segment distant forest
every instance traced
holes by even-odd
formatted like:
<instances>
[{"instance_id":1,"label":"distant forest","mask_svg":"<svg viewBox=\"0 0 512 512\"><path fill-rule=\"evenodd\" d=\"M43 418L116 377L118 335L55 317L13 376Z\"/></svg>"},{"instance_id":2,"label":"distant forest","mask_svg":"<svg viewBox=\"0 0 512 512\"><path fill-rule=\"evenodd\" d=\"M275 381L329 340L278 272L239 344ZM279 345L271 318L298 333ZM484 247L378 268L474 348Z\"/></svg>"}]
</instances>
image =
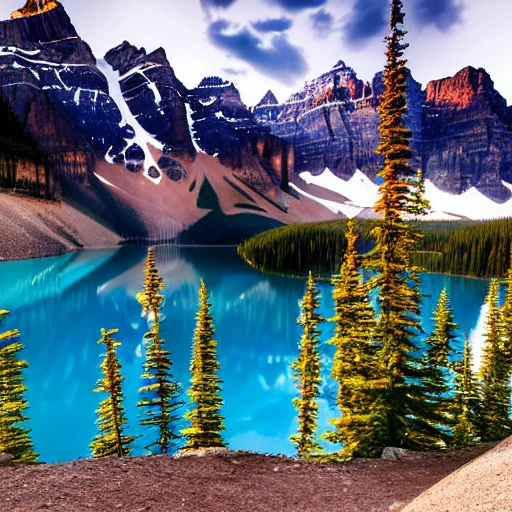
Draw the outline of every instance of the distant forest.
<instances>
[{"instance_id":1,"label":"distant forest","mask_svg":"<svg viewBox=\"0 0 512 512\"><path fill-rule=\"evenodd\" d=\"M413 263L425 271L475 277L505 277L510 263L512 231L512 220L497 220L484 222L470 221L414 222L415 228L422 233L423 237L412 255ZM346 241L344 235L346 228L346 220L333 221L280 227L259 234L241 243L238 248L239 255L252 266L263 271L289 274L304 275L310 270L314 273L327 276L338 272L346 249ZM370 233L376 222L366 221L356 222L356 228L361 237L358 250L361 255L368 252L374 244Z\"/></svg>"}]
</instances>

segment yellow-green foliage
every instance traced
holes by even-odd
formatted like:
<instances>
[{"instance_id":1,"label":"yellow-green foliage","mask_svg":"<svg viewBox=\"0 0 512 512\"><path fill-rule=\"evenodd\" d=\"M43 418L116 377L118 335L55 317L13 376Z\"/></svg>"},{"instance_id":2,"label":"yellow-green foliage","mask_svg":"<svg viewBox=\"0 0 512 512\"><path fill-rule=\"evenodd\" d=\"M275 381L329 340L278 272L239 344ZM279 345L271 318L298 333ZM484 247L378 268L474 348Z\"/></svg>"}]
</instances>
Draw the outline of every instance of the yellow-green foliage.
<instances>
[{"instance_id":1,"label":"yellow-green foliage","mask_svg":"<svg viewBox=\"0 0 512 512\"><path fill-rule=\"evenodd\" d=\"M383 156L383 167L378 175L382 180L379 190L380 194L374 209L383 214L383 219L377 222L372 234L376 245L365 260L365 267L372 271L371 286L376 289L379 312L376 331L376 338L382 347L379 353L382 374L386 381L382 397L386 414L383 427L386 432L384 440L385 445L408 448L420 448L431 443L437 432L422 415L422 388L416 383L420 375L417 363L419 356L416 340L421 330L419 319L421 299L417 274L411 261L411 256L421 236L402 218L410 211L411 198L410 181L416 174L410 164L411 152L409 148L410 131L405 127L404 116L407 111L406 84L408 73L403 56L406 45L403 40L405 35L402 25L404 17L402 0L392 0L390 23L391 34L387 37L387 62L384 73L384 89L379 107L380 122L379 126L380 144L376 151Z\"/></svg>"},{"instance_id":2,"label":"yellow-green foliage","mask_svg":"<svg viewBox=\"0 0 512 512\"><path fill-rule=\"evenodd\" d=\"M379 377L376 353L377 349L374 336L375 326L375 313L370 301L367 288L363 283L360 273L360 259L356 249L357 236L354 221L348 221L346 234L347 248L340 274L333 277L333 293L335 316L335 336L328 342L336 346L331 377L338 382L337 404L342 416L331 420L335 430L326 434L328 440L338 443L343 443L342 457L367 456L380 456L383 433L381 427L383 423L380 398L383 382Z\"/></svg>"},{"instance_id":3,"label":"yellow-green foliage","mask_svg":"<svg viewBox=\"0 0 512 512\"><path fill-rule=\"evenodd\" d=\"M222 390L220 386L221 380L217 374L220 369L220 365L217 360L217 342L213 339L214 335L213 317L210 313L211 304L209 300L209 295L203 280L201 279L199 294L199 310L196 317L196 324L191 365L191 384L188 392L192 405L191 410L186 413L185 418L190 421L190 427L183 429L182 432L186 439L185 449L194 449L226 446L220 432L226 428L223 424L224 417L220 413L223 401L220 395Z\"/></svg>"},{"instance_id":4,"label":"yellow-green foliage","mask_svg":"<svg viewBox=\"0 0 512 512\"><path fill-rule=\"evenodd\" d=\"M505 347L501 329L498 284L498 280L492 280L490 284L486 302L488 308L484 335L485 341L479 378L481 383L482 396L481 403L481 414L479 420L479 433L483 442L499 440L511 434L510 409L511 390L510 385L510 365L508 351Z\"/></svg>"},{"instance_id":5,"label":"yellow-green foliage","mask_svg":"<svg viewBox=\"0 0 512 512\"><path fill-rule=\"evenodd\" d=\"M298 412L299 429L297 433L291 436L291 441L295 445L299 458L305 458L321 451L321 446L315 441L315 436L318 425L318 406L317 401L321 380L321 369L319 349L320 339L320 331L317 326L325 320L317 312L319 305L319 293L316 287L314 279L310 271L304 298L301 302L301 314L297 322L303 327L303 334L300 342L298 359L292 363L294 378L300 395L292 400Z\"/></svg>"},{"instance_id":6,"label":"yellow-green foliage","mask_svg":"<svg viewBox=\"0 0 512 512\"><path fill-rule=\"evenodd\" d=\"M454 321L454 314L445 288L441 293L432 319L435 323L433 331L426 340L426 351L424 355L424 367L422 379L425 394L424 415L438 430L438 439L433 439L432 448L444 447L448 444L450 428L453 422L452 414L453 402L450 397L452 373L449 359L454 352L454 342L457 337L456 332L458 327Z\"/></svg>"},{"instance_id":7,"label":"yellow-green foliage","mask_svg":"<svg viewBox=\"0 0 512 512\"><path fill-rule=\"evenodd\" d=\"M475 445L480 441L477 432L477 420L480 400L477 381L472 369L472 357L471 348L468 339L465 337L462 359L456 362L455 369L454 395L452 412L453 416L453 423L451 447L456 448L462 448Z\"/></svg>"},{"instance_id":8,"label":"yellow-green foliage","mask_svg":"<svg viewBox=\"0 0 512 512\"><path fill-rule=\"evenodd\" d=\"M157 428L157 439L146 447L154 454L164 454L177 447L181 438L179 434L177 424L180 418L175 412L184 404L179 399L181 392L181 385L175 380L171 371L172 367L171 353L164 348L164 341L160 336L160 326L159 322L160 308L164 298L159 292L164 288L164 280L159 276L154 255L154 250L149 248L146 263L145 280L142 292L136 296L143 309L143 313L152 322L152 327L144 334L146 348L144 368L142 379L146 382L139 390L143 396L137 405L145 409L145 418L141 420L140 425Z\"/></svg>"},{"instance_id":9,"label":"yellow-green foliage","mask_svg":"<svg viewBox=\"0 0 512 512\"><path fill-rule=\"evenodd\" d=\"M99 427L99 432L92 441L90 447L94 457L102 457L112 455L125 456L131 453L131 445L135 438L131 436L122 435L127 421L123 404L122 383L124 379L121 374L121 365L117 358L116 348L122 345L111 337L117 333L118 329L109 330L101 329L102 338L97 343L105 345L106 351L100 367L103 373L103 378L98 381L95 392L108 393L109 396L100 402L100 407L96 411L98 418L96 422Z\"/></svg>"},{"instance_id":10,"label":"yellow-green foliage","mask_svg":"<svg viewBox=\"0 0 512 512\"><path fill-rule=\"evenodd\" d=\"M23 370L28 367L27 362L18 358L18 353L23 349L23 345L18 341L20 336L19 330L12 330L0 334L0 453L5 453L13 456L12 462L26 462L30 463L37 462L39 455L34 450L30 437L30 430L23 428L19 425L28 419L23 412L29 407L27 401L23 397L26 387L23 383ZM10 312L5 310L0 310L0 324Z\"/></svg>"}]
</instances>

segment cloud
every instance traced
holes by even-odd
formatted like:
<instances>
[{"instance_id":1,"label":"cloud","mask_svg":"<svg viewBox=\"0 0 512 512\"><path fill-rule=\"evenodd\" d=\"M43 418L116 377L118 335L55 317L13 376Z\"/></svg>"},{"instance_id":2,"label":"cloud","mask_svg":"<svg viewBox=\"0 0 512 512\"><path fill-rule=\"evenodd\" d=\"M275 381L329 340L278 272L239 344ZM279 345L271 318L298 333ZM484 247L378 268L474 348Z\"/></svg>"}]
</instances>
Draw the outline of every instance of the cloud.
<instances>
[{"instance_id":1,"label":"cloud","mask_svg":"<svg viewBox=\"0 0 512 512\"><path fill-rule=\"evenodd\" d=\"M309 19L310 19L313 31L318 38L323 38L327 37L332 30L334 19L333 15L324 9L321 9L316 12L310 15Z\"/></svg>"},{"instance_id":2,"label":"cloud","mask_svg":"<svg viewBox=\"0 0 512 512\"><path fill-rule=\"evenodd\" d=\"M461 16L463 9L463 5L455 0L416 0L414 11L414 19L418 24L425 25L433 25L438 29L442 31L446 30L450 28L461 21Z\"/></svg>"},{"instance_id":3,"label":"cloud","mask_svg":"<svg viewBox=\"0 0 512 512\"><path fill-rule=\"evenodd\" d=\"M263 20L259 20L250 24L254 27L253 28L260 32L283 32L291 28L294 22L289 18L283 17L281 18L271 18Z\"/></svg>"},{"instance_id":4,"label":"cloud","mask_svg":"<svg viewBox=\"0 0 512 512\"><path fill-rule=\"evenodd\" d=\"M267 0L268 2L279 6L289 11L295 12L306 9L316 8L321 6L325 4L328 0Z\"/></svg>"},{"instance_id":5,"label":"cloud","mask_svg":"<svg viewBox=\"0 0 512 512\"><path fill-rule=\"evenodd\" d=\"M247 70L243 69L239 69L228 67L226 68L222 68L223 73L234 76L243 76L247 75Z\"/></svg>"},{"instance_id":6,"label":"cloud","mask_svg":"<svg viewBox=\"0 0 512 512\"><path fill-rule=\"evenodd\" d=\"M344 38L349 45L355 46L376 35L385 35L388 21L389 9L388 2L381 0L356 0L343 26L343 30Z\"/></svg>"},{"instance_id":7,"label":"cloud","mask_svg":"<svg viewBox=\"0 0 512 512\"><path fill-rule=\"evenodd\" d=\"M308 65L304 57L302 49L290 43L285 34L276 35L272 37L270 47L265 47L262 40L251 32L245 27L235 32L232 31L232 25L226 20L221 19L211 24L208 29L208 35L211 42L217 47L227 51L230 55L246 62L263 74L272 78L286 85L292 85L309 70ZM225 32L230 29L230 33Z\"/></svg>"},{"instance_id":8,"label":"cloud","mask_svg":"<svg viewBox=\"0 0 512 512\"><path fill-rule=\"evenodd\" d=\"M223 9L229 8L232 4L236 2L238 0L200 0L202 5L203 9L206 9L210 7L225 8Z\"/></svg>"}]
</instances>

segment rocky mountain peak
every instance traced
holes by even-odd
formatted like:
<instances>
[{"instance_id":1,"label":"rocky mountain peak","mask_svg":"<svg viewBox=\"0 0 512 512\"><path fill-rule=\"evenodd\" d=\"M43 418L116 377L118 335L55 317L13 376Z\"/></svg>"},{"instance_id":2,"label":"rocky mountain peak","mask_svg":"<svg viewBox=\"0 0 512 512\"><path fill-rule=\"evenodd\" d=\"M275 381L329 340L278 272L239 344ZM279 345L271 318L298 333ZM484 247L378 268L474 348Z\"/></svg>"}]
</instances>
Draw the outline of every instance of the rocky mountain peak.
<instances>
[{"instance_id":1,"label":"rocky mountain peak","mask_svg":"<svg viewBox=\"0 0 512 512\"><path fill-rule=\"evenodd\" d=\"M495 91L493 82L489 74L482 68L476 68L469 66L457 72L454 76L438 80L434 80L428 83L426 89L426 101L429 106L434 107L446 107L458 109L464 109L475 104L485 97L494 104L504 109L506 106L506 101Z\"/></svg>"},{"instance_id":2,"label":"rocky mountain peak","mask_svg":"<svg viewBox=\"0 0 512 512\"><path fill-rule=\"evenodd\" d=\"M261 107L278 105L279 103L276 97L272 91L268 90L266 94L264 95L262 99L256 106L256 108Z\"/></svg>"},{"instance_id":3,"label":"rocky mountain peak","mask_svg":"<svg viewBox=\"0 0 512 512\"><path fill-rule=\"evenodd\" d=\"M24 7L16 11L11 14L11 18L16 18L36 15L45 12L49 11L59 6L58 2L54 0L27 0L27 1Z\"/></svg>"}]
</instances>

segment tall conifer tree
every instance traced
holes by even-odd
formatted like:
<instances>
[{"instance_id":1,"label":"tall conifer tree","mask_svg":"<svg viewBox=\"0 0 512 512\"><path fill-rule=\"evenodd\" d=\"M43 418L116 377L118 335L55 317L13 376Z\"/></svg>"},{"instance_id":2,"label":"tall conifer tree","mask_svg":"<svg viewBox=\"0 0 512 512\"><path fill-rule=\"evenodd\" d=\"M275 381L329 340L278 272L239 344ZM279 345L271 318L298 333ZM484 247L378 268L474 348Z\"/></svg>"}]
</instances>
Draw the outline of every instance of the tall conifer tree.
<instances>
[{"instance_id":1,"label":"tall conifer tree","mask_svg":"<svg viewBox=\"0 0 512 512\"><path fill-rule=\"evenodd\" d=\"M211 304L209 300L209 295L203 280L201 278L199 294L199 310L196 317L197 321L195 330L191 368L191 385L188 393L192 403L192 409L186 413L185 418L191 421L190 427L183 429L182 432L187 442L183 449L194 449L226 446L221 434L225 427L223 423L224 417L219 413L224 402L220 394L222 381L217 374L220 369L220 365L217 359L217 343L214 339L214 332L213 317L210 312Z\"/></svg>"},{"instance_id":2,"label":"tall conifer tree","mask_svg":"<svg viewBox=\"0 0 512 512\"><path fill-rule=\"evenodd\" d=\"M462 448L478 444L479 440L477 429L477 422L479 403L478 383L472 369L472 357L471 348L468 339L464 339L464 349L462 359L455 364L455 372L453 408L452 407L453 420L452 439L450 445L454 448Z\"/></svg>"},{"instance_id":3,"label":"tall conifer tree","mask_svg":"<svg viewBox=\"0 0 512 512\"><path fill-rule=\"evenodd\" d=\"M426 402L425 407L428 411L430 418L437 426L442 428L439 433L440 440L448 443L448 434L452 418L452 407L453 403L450 394L452 387L452 373L449 358L455 351L454 343L457 337L456 332L458 327L454 320L454 315L445 289L442 289L433 318L435 325L433 331L426 341L425 372L422 379L426 394Z\"/></svg>"},{"instance_id":4,"label":"tall conifer tree","mask_svg":"<svg viewBox=\"0 0 512 512\"><path fill-rule=\"evenodd\" d=\"M301 303L301 314L297 322L304 328L299 347L300 351L298 359L292 363L292 367L296 384L299 390L299 397L294 398L293 402L298 412L299 429L297 433L291 436L291 440L296 447L299 458L306 458L311 455L320 452L321 448L315 437L318 424L318 405L317 401L321 382L321 367L319 350L320 340L320 331L317 326L325 320L317 312L319 305L319 292L310 271L304 297Z\"/></svg>"},{"instance_id":5,"label":"tall conifer tree","mask_svg":"<svg viewBox=\"0 0 512 512\"><path fill-rule=\"evenodd\" d=\"M157 439L146 447L154 454L164 454L178 447L181 437L178 432L178 423L180 418L176 412L184 403L180 400L181 390L180 383L173 377L171 353L164 348L165 342L160 336L160 324L159 320L160 310L164 297L160 293L164 286L164 282L158 273L153 248L149 248L146 263L145 280L142 292L136 296L143 309L143 313L152 323L150 330L143 335L146 341L146 356L142 378L146 383L139 389L143 396L137 405L145 409L146 417L141 420L141 425L156 428L158 433Z\"/></svg>"},{"instance_id":6,"label":"tall conifer tree","mask_svg":"<svg viewBox=\"0 0 512 512\"><path fill-rule=\"evenodd\" d=\"M108 397L101 401L100 408L96 411L98 415L97 422L100 430L91 443L91 450L94 457L102 457L112 455L125 456L131 454L131 445L135 438L131 436L124 435L125 426L127 422L123 401L122 383L124 379L121 374L121 365L117 357L116 350L122 344L114 340L112 336L118 333L118 329L109 330L101 329L102 338L97 343L105 345L106 352L100 367L103 373L103 378L98 381L95 392L108 393Z\"/></svg>"},{"instance_id":7,"label":"tall conifer tree","mask_svg":"<svg viewBox=\"0 0 512 512\"><path fill-rule=\"evenodd\" d=\"M482 395L481 414L479 420L480 435L483 442L499 440L511 434L510 407L511 392L510 383L510 366L507 353L504 349L500 326L499 285L495 278L490 284L486 302L488 309L486 320L484 337L485 341L480 376Z\"/></svg>"},{"instance_id":8,"label":"tall conifer tree","mask_svg":"<svg viewBox=\"0 0 512 512\"><path fill-rule=\"evenodd\" d=\"M416 175L410 164L411 152L409 148L411 133L405 126L404 115L407 111L406 85L408 72L405 66L404 51L408 45L403 42L406 32L403 28L404 14L402 0L391 0L390 33L387 37L387 62L384 72L384 88L379 107L380 120L379 131L381 141L377 150L383 157L383 167L379 174L382 182L379 188L380 196L375 205L375 210L382 213L383 217L374 230L375 246L364 264L375 273L371 284L376 288L379 312L376 335L382 346L379 354L383 373L386 383L382 397L385 403L386 417L384 421L385 435L385 445L410 448L420 448L431 443L436 431L422 416L423 397L421 387L417 383L421 375L418 348L416 341L418 334L422 331L419 319L421 300L418 277L411 262L411 255L420 237L403 218L410 210L411 199L410 180Z\"/></svg>"},{"instance_id":9,"label":"tall conifer tree","mask_svg":"<svg viewBox=\"0 0 512 512\"><path fill-rule=\"evenodd\" d=\"M384 441L382 427L384 413L380 396L383 383L379 378L374 335L375 327L375 313L370 301L369 294L360 274L360 260L356 247L357 237L354 220L348 220L346 233L347 247L340 275L333 278L334 289L333 294L335 313L335 335L329 342L335 346L336 350L333 361L332 376L338 383L337 404L342 416L331 421L336 430L327 434L328 439L337 443L343 443L343 449L341 453L342 457L365 456L379 456Z\"/></svg>"},{"instance_id":10,"label":"tall conifer tree","mask_svg":"<svg viewBox=\"0 0 512 512\"><path fill-rule=\"evenodd\" d=\"M503 354L510 371L512 374L512 268L509 268L507 276L507 285L504 302L500 314L500 332Z\"/></svg>"},{"instance_id":11,"label":"tall conifer tree","mask_svg":"<svg viewBox=\"0 0 512 512\"><path fill-rule=\"evenodd\" d=\"M39 455L34 450L30 435L30 430L19 425L28 419L23 412L28 408L28 404L23 395L26 390L22 372L29 366L26 361L19 359L18 354L24 347L19 340L20 336L19 330L12 330L0 334L0 453L12 455L12 462L26 462L30 463L37 462ZM6 318L9 312L5 310L0 310L0 323Z\"/></svg>"}]
</instances>

